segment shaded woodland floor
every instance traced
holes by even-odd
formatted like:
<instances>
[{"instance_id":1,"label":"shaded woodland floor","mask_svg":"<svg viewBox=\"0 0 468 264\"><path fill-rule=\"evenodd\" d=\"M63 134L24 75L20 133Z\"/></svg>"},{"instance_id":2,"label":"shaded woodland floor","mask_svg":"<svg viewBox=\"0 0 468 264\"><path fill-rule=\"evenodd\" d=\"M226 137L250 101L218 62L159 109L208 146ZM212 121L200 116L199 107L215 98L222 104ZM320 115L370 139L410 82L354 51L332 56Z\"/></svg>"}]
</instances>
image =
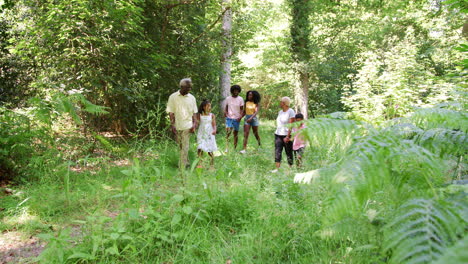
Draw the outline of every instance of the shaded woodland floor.
<instances>
[{"instance_id":1,"label":"shaded woodland floor","mask_svg":"<svg viewBox=\"0 0 468 264\"><path fill-rule=\"evenodd\" d=\"M242 129L239 133L239 141L237 149L233 150L232 142L228 153L224 153L225 147L225 134L217 135L217 140L220 151L215 153L215 169L209 169L209 163L206 153L202 162L204 169L195 168L196 157L196 136L192 134L191 141L190 158L194 165L182 176L177 168L178 153L175 144L170 140L162 144L152 146L151 143L142 143L145 147L144 151L140 151L131 157L112 153L103 148L94 150L94 155L90 157L76 157L76 162L72 163L67 170L57 172L70 174L70 181L78 181L72 184L70 192L76 192L83 185L101 186L101 190L94 189L92 193L79 193L74 201L66 201L63 192L63 175L54 175L60 178L59 182L52 183L45 179L36 182L20 184L5 181L0 188L0 213L3 220L2 232L0 236L0 263L24 263L37 262L35 258L41 254L47 243L37 237L38 234L50 232L56 233L65 228L71 228L71 239L76 239L82 236L82 229L79 224L73 223L73 220L85 219L91 210L97 211L101 214L113 219L121 213L116 205L120 200L106 197L106 201L91 208L77 208L75 203L92 204L94 200L100 200L100 191L113 192L118 191L126 176L120 172L131 170L136 161L141 166L149 166L156 170L163 169L166 174L166 179L159 178L154 182L149 182L151 189L176 189L188 187L193 184L189 178L210 177L219 180L219 184L224 184L222 177L233 177L233 172L254 173L261 167L263 175L274 169L272 125L268 122L267 126L260 128L263 146L259 148L253 134L250 135L247 155L238 153L242 148L243 136ZM227 161L236 166L229 169L231 172L226 172ZM291 176L294 170L288 168L283 171ZM105 137L111 142L113 138L119 138L109 134ZM34 209L26 205L34 200ZM57 198L58 203L52 202L46 198L52 199ZM56 211L62 213L58 215L49 211ZM87 182L86 178L92 178L91 183ZM220 171L223 176L216 176ZM87 159L84 163L83 158Z\"/></svg>"},{"instance_id":2,"label":"shaded woodland floor","mask_svg":"<svg viewBox=\"0 0 468 264\"><path fill-rule=\"evenodd\" d=\"M362 153L354 149L359 155L353 157L346 149L357 140L367 140L367 137L351 138L345 133L336 137L339 143L334 145L329 132L319 139L319 144L306 148L303 168L283 166L277 174L270 171L274 169L274 123L266 120L259 129L263 145L259 148L254 137L250 137L246 155L239 153L240 149L226 153L216 152L215 169L209 169L208 159L203 159L204 168L197 168L195 137L190 138L192 143L189 156L193 166L184 173L179 172L177 145L171 140L142 140L121 142L111 139L93 143L92 151L79 152L86 144L75 144L66 162L45 164L34 174L40 176L29 182L2 185L0 195L0 263L81 263L287 263L388 263L391 257L383 248L384 240L390 239L386 227L397 214L401 205L417 197L416 213L425 211L418 205L439 210L434 213L444 214L447 209L453 215L463 215L466 204L463 200L464 194L468 193L467 185L449 185L454 180L465 180L466 168L462 158L456 160L450 155L442 162L422 147L410 145L410 151L405 152L405 148L410 142L376 134L368 136L372 144L356 144L364 147ZM368 157L377 157L366 170L361 182L345 178L357 168L353 165L369 161ZM465 220L457 216L442 226L460 228L451 232L462 237ZM324 119L315 124L328 128L336 122L353 126L352 121ZM434 197L434 192L447 199L440 204L456 201L451 207L443 208ZM301 172L304 177L313 180L313 184L298 184L293 181ZM220 150L225 150L224 134L218 134L217 141ZM358 200L351 195L362 197L363 207L359 207ZM419 223L428 217L422 214L415 220ZM418 176L429 171L432 175L423 177ZM461 239L455 247L464 248ZM397 155L387 155L396 148ZM397 158L383 163L389 157ZM437 147L454 146L446 144Z\"/></svg>"}]
</instances>

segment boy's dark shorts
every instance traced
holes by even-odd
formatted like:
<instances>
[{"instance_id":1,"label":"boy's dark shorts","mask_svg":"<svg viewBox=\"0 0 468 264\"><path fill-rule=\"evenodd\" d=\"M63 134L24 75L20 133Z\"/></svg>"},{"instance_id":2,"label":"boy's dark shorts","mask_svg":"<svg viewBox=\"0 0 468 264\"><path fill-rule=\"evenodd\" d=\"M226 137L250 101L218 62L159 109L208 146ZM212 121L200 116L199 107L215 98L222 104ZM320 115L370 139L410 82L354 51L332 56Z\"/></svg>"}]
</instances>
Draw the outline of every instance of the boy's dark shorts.
<instances>
[{"instance_id":1,"label":"boy's dark shorts","mask_svg":"<svg viewBox=\"0 0 468 264\"><path fill-rule=\"evenodd\" d=\"M302 157L305 147L301 147L303 148L300 148L296 150L294 150L294 153L297 155L295 156L299 156Z\"/></svg>"}]
</instances>

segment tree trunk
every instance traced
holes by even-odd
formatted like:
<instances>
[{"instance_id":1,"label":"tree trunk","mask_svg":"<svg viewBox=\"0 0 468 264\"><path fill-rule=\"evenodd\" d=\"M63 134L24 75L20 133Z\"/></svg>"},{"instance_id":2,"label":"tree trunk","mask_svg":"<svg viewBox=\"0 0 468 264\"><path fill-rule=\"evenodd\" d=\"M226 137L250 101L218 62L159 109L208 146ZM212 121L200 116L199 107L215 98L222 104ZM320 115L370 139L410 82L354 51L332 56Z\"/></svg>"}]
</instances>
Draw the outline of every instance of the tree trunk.
<instances>
[{"instance_id":1,"label":"tree trunk","mask_svg":"<svg viewBox=\"0 0 468 264\"><path fill-rule=\"evenodd\" d=\"M303 114L305 119L309 118L308 117L308 101L309 81L309 74L306 72L300 72L299 74L300 84L295 94L295 99L297 107L297 112L299 112Z\"/></svg>"},{"instance_id":2,"label":"tree trunk","mask_svg":"<svg viewBox=\"0 0 468 264\"><path fill-rule=\"evenodd\" d=\"M467 17L463 26L462 33L462 35L466 38L464 39L468 39L468 19Z\"/></svg>"},{"instance_id":3,"label":"tree trunk","mask_svg":"<svg viewBox=\"0 0 468 264\"><path fill-rule=\"evenodd\" d=\"M308 101L309 79L309 71L308 66L310 58L311 57L309 48L310 44L309 36L311 32L311 29L309 17L312 10L310 1L306 0L287 0L291 8L291 22L290 26L291 40L291 46L292 56L295 63L295 69L299 76L300 85L295 93L296 108L304 115L304 119L308 117Z\"/></svg>"},{"instance_id":4,"label":"tree trunk","mask_svg":"<svg viewBox=\"0 0 468 264\"><path fill-rule=\"evenodd\" d=\"M232 42L231 36L232 22L232 11L230 5L232 0L222 0L222 6L225 11L223 16L222 25L222 44L223 52L221 56L221 69L220 82L221 102L221 111L223 111L225 98L230 95L231 69Z\"/></svg>"}]
</instances>

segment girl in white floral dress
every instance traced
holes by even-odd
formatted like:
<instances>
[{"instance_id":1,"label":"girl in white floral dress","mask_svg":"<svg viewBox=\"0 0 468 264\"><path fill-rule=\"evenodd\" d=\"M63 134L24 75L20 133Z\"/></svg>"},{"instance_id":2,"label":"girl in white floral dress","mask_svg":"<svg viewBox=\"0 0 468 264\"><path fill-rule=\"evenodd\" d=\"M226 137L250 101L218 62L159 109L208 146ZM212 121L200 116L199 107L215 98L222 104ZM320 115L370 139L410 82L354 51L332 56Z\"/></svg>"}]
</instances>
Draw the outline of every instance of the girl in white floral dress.
<instances>
[{"instance_id":1,"label":"girl in white floral dress","mask_svg":"<svg viewBox=\"0 0 468 264\"><path fill-rule=\"evenodd\" d=\"M202 159L203 152L207 152L211 159L210 163L212 168L214 168L214 161L213 152L217 150L217 146L215 138L216 130L216 120L215 115L211 113L211 105L210 101L205 99L202 102L199 108L199 112L197 116L199 126L197 135L198 153L199 158ZM200 168L203 166L200 164L196 167Z\"/></svg>"}]
</instances>

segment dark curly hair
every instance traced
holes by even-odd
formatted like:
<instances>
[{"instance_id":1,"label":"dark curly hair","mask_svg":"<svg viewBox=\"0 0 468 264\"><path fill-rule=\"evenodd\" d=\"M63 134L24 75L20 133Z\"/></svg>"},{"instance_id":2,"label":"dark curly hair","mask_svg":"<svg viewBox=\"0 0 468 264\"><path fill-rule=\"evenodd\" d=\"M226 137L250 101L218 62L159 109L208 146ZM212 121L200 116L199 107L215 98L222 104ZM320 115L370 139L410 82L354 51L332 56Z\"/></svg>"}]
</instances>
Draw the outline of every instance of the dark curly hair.
<instances>
[{"instance_id":1,"label":"dark curly hair","mask_svg":"<svg viewBox=\"0 0 468 264\"><path fill-rule=\"evenodd\" d=\"M203 114L204 109L207 104L211 104L210 100L206 99L203 99L199 107L198 112L199 114Z\"/></svg>"},{"instance_id":2,"label":"dark curly hair","mask_svg":"<svg viewBox=\"0 0 468 264\"><path fill-rule=\"evenodd\" d=\"M238 90L240 94L241 90L241 87L238 85L232 85L230 89L230 91L232 94L234 90Z\"/></svg>"},{"instance_id":3,"label":"dark curly hair","mask_svg":"<svg viewBox=\"0 0 468 264\"><path fill-rule=\"evenodd\" d=\"M252 93L253 95L253 102L256 104L260 103L261 99L261 97L259 93L257 91L253 90L249 90L246 94L246 98L245 100L246 102L249 101L248 98L249 93Z\"/></svg>"},{"instance_id":4,"label":"dark curly hair","mask_svg":"<svg viewBox=\"0 0 468 264\"><path fill-rule=\"evenodd\" d=\"M304 117L302 113L297 113L295 116L296 119L304 119Z\"/></svg>"}]
</instances>

